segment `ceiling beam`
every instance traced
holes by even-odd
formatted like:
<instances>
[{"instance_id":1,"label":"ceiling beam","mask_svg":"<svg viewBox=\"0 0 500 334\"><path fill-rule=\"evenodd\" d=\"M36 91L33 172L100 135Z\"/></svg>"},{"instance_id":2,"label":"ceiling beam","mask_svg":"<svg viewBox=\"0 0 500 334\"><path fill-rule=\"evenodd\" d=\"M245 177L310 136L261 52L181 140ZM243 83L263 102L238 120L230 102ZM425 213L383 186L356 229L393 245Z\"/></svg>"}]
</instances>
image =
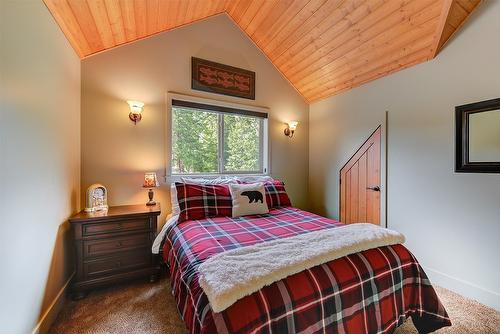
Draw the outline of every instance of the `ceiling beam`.
<instances>
[{"instance_id":1,"label":"ceiling beam","mask_svg":"<svg viewBox=\"0 0 500 334\"><path fill-rule=\"evenodd\" d=\"M442 6L440 17L436 30L434 34L434 39L430 54L429 59L435 58L439 50L438 47L443 36L443 32L445 28L449 15L451 11L452 5L455 0L444 0Z\"/></svg>"},{"instance_id":2,"label":"ceiling beam","mask_svg":"<svg viewBox=\"0 0 500 334\"><path fill-rule=\"evenodd\" d=\"M444 0L439 24L438 25L434 37L434 42L429 59L435 58L455 33L460 30L460 29L474 10L477 9L482 2L482 0Z\"/></svg>"}]
</instances>

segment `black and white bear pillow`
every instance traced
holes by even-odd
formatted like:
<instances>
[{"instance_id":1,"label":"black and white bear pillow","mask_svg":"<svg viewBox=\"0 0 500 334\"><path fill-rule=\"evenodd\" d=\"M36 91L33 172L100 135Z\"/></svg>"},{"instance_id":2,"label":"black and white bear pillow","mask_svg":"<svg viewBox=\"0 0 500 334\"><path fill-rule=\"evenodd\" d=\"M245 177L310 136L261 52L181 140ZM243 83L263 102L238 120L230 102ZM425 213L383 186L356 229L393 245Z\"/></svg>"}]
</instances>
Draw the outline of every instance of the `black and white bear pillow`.
<instances>
[{"instance_id":1,"label":"black and white bear pillow","mask_svg":"<svg viewBox=\"0 0 500 334\"><path fill-rule=\"evenodd\" d=\"M260 214L264 214L269 212L265 197L265 188L263 183L252 183L250 184L229 184L229 186L232 198L232 217L236 217L248 215Z\"/></svg>"}]
</instances>

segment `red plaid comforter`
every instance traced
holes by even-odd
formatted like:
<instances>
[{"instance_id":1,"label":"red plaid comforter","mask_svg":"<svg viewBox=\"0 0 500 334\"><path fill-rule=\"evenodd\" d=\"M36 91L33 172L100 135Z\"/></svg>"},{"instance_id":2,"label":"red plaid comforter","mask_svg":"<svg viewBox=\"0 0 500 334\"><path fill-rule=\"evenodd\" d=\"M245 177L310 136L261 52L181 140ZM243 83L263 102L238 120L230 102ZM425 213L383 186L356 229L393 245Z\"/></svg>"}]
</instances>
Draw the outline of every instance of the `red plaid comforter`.
<instances>
[{"instance_id":1,"label":"red plaid comforter","mask_svg":"<svg viewBox=\"0 0 500 334\"><path fill-rule=\"evenodd\" d=\"M259 291L238 301L221 313L212 312L207 298L198 283L198 266L210 256L231 249L275 239L288 237L317 230L338 227L341 223L291 207L272 209L269 214L236 218L221 217L182 222L168 229L164 244L163 253L165 261L170 266L172 291L183 319L191 333L343 333L347 334L370 333L390 333L410 315L419 332L426 333L451 324L447 314L429 281L415 257L402 245L382 247L350 255L306 270L265 287Z\"/></svg>"}]
</instances>

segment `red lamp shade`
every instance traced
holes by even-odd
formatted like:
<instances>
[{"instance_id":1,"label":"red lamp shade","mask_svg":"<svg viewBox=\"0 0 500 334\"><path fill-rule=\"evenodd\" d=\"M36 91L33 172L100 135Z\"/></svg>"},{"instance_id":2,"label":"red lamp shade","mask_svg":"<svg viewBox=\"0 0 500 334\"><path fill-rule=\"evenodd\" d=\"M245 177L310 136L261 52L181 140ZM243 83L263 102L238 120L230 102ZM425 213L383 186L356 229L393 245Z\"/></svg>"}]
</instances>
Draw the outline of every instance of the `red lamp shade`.
<instances>
[{"instance_id":1,"label":"red lamp shade","mask_svg":"<svg viewBox=\"0 0 500 334\"><path fill-rule=\"evenodd\" d=\"M145 173L143 187L146 188L150 188L159 187L159 183L155 172L148 172L150 173Z\"/></svg>"}]
</instances>

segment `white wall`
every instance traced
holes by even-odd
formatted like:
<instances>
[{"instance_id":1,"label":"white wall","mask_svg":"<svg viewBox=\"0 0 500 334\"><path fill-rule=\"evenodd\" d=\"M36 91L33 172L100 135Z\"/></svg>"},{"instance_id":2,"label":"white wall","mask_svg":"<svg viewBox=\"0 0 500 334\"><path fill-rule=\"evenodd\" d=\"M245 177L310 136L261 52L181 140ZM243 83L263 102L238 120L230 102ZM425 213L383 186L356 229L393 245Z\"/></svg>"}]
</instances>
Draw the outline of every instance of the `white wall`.
<instances>
[{"instance_id":1,"label":"white wall","mask_svg":"<svg viewBox=\"0 0 500 334\"><path fill-rule=\"evenodd\" d=\"M500 270L498 265L500 226L500 174L454 174L454 106L500 97L500 45L498 37L500 30L500 1L486 1L477 11L435 60L408 69L331 98L310 105L309 175L310 201L313 210L338 218L338 174L341 167L377 126L384 123L385 111L389 110L388 133L388 226L404 233L408 238L407 244L424 266L431 279L436 283L500 309Z\"/></svg>"},{"instance_id":2,"label":"white wall","mask_svg":"<svg viewBox=\"0 0 500 334\"><path fill-rule=\"evenodd\" d=\"M82 65L82 193L91 183L100 182L109 189L109 204L114 205L146 203L147 191L141 188L144 171L156 171L158 176L165 176L166 152L166 105L165 94L169 91L234 102L270 107L271 172L273 176L284 180L293 202L300 207L307 207L308 145L308 105L279 73L267 59L227 16L221 15L200 22L167 32L84 59ZM256 72L256 101L191 90L191 56L198 57L250 70ZM136 126L128 118L129 109L125 100L134 99L145 102L143 118ZM162 220L170 210L169 186L162 182L162 187L155 194L162 204ZM292 140L284 136L284 122L297 119L301 122Z\"/></svg>"},{"instance_id":3,"label":"white wall","mask_svg":"<svg viewBox=\"0 0 500 334\"><path fill-rule=\"evenodd\" d=\"M41 0L1 0L0 17L0 116L0 183L2 187L0 197L0 321L2 333L19 334L31 333L55 300L54 312L48 312L41 330L46 330L63 299L55 299L73 272L71 257L73 251L69 236L69 227L66 219L79 208L80 171L80 61Z\"/></svg>"}]
</instances>

